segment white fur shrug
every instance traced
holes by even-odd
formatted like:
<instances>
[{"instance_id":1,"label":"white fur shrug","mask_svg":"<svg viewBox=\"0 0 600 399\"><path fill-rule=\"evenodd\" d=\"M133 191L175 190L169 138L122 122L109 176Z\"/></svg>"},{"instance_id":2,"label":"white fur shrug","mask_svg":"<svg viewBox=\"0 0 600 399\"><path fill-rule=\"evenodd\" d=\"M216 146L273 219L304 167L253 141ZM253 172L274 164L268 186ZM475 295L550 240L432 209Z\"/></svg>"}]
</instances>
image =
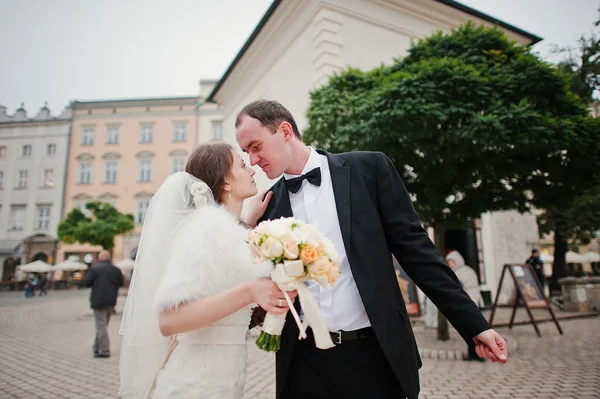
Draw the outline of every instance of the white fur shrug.
<instances>
[{"instance_id":1,"label":"white fur shrug","mask_svg":"<svg viewBox=\"0 0 600 399\"><path fill-rule=\"evenodd\" d=\"M248 237L248 230L238 222L238 220L223 207L215 205L206 205L197 209L185 219L170 240L166 267L157 292L155 300L159 311L175 308L180 304L192 301L201 297L211 295L233 287L247 280L269 276L272 267L270 263L253 264L247 243Z\"/></svg>"}]
</instances>

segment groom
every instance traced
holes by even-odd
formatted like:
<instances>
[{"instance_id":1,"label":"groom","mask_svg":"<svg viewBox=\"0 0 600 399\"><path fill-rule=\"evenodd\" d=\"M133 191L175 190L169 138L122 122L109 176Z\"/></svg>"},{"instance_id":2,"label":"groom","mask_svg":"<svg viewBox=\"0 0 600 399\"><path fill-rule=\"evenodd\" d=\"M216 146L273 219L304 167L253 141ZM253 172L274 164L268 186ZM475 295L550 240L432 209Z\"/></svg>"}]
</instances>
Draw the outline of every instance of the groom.
<instances>
[{"instance_id":1,"label":"groom","mask_svg":"<svg viewBox=\"0 0 600 399\"><path fill-rule=\"evenodd\" d=\"M392 163L383 153L363 152L336 154L314 150L303 143L293 116L285 107L275 101L260 100L249 104L238 114L236 121L236 139L242 150L248 153L251 165L258 165L271 180L284 175L270 190L273 194L265 213L265 220L293 216L313 225L333 241L340 256L340 276L334 288L307 283L319 305L336 347L325 351L316 349L309 330L309 339L298 341L298 327L289 316L282 336L281 349L277 354L277 398L417 398L420 390L418 372L421 362L403 298L398 285L392 261L392 253L408 274L449 320L467 342L476 342L478 354L483 358L504 363L507 359L507 344L490 326L466 293L425 232L411 202L410 197Z\"/></svg>"}]
</instances>

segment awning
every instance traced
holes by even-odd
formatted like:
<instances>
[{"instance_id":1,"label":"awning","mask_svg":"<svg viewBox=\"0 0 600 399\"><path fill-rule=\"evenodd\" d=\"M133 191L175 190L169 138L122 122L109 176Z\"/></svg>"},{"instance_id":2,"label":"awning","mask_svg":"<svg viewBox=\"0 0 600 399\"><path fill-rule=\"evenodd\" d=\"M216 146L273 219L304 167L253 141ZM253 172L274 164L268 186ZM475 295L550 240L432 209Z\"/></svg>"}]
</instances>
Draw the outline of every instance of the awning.
<instances>
[{"instance_id":1,"label":"awning","mask_svg":"<svg viewBox=\"0 0 600 399\"><path fill-rule=\"evenodd\" d=\"M53 267L49 264L43 261L39 260L23 265L17 266L17 270L21 271L22 272L36 272L43 273L53 271Z\"/></svg>"},{"instance_id":2,"label":"awning","mask_svg":"<svg viewBox=\"0 0 600 399\"><path fill-rule=\"evenodd\" d=\"M14 254L17 249L17 248L21 243L21 241L16 241L12 240L10 241L0 241L0 254L3 255L10 255Z\"/></svg>"},{"instance_id":3,"label":"awning","mask_svg":"<svg viewBox=\"0 0 600 399\"><path fill-rule=\"evenodd\" d=\"M87 270L88 268L87 264L70 259L68 259L55 265L53 268L54 271L72 271Z\"/></svg>"}]
</instances>

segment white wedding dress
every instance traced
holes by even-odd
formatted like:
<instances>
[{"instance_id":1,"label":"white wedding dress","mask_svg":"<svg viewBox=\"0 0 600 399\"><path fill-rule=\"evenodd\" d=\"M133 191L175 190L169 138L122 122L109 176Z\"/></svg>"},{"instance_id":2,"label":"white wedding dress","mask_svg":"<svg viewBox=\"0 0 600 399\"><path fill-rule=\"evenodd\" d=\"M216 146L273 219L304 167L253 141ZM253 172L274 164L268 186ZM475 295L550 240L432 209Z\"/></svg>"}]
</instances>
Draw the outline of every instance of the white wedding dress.
<instances>
[{"instance_id":1,"label":"white wedding dress","mask_svg":"<svg viewBox=\"0 0 600 399\"><path fill-rule=\"evenodd\" d=\"M247 244L248 232L225 208L213 204L198 208L186 218L170 240L165 269L156 296L157 312L173 308L181 304L231 288L245 281L269 275L272 267L269 263L253 264ZM242 397L247 365L246 337L250 320L250 307L246 307L207 327L177 336L178 344L157 376L154 392L150 392L152 399L174 398L179 399L234 399Z\"/></svg>"}]
</instances>

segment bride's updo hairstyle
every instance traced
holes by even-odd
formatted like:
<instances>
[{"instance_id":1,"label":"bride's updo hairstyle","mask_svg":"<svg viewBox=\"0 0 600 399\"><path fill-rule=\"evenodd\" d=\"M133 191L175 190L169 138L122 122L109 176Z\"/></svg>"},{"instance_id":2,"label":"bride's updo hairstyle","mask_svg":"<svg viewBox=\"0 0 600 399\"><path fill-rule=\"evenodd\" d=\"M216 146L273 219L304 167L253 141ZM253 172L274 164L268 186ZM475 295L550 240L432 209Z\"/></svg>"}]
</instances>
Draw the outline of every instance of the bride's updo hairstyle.
<instances>
[{"instance_id":1,"label":"bride's updo hairstyle","mask_svg":"<svg viewBox=\"0 0 600 399\"><path fill-rule=\"evenodd\" d=\"M234 149L231 145L223 143L208 143L199 146L194 152L189 159L186 166L186 172L205 182L211 190L217 203L222 203L223 189L226 178L229 174L233 164L233 153Z\"/></svg>"}]
</instances>

